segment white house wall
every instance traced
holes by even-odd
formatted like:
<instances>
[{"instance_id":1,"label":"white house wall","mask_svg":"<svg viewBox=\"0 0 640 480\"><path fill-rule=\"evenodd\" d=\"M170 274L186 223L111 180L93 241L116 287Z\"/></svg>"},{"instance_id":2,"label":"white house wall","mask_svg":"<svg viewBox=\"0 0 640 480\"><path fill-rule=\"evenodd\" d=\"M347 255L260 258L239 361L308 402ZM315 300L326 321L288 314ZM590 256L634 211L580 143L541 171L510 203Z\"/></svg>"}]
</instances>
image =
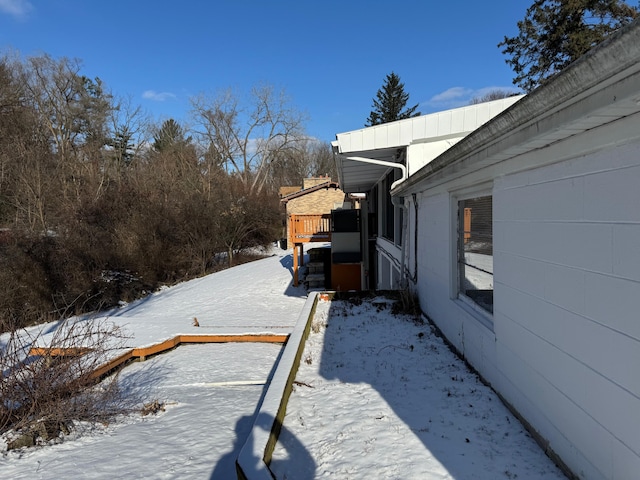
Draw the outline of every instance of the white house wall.
<instances>
[{"instance_id":1,"label":"white house wall","mask_svg":"<svg viewBox=\"0 0 640 480\"><path fill-rule=\"evenodd\" d=\"M376 243L377 262L378 268L378 273L376 281L376 288L380 290L390 290L400 288L400 271L399 267L401 263L401 248L397 246L392 242L379 236Z\"/></svg>"},{"instance_id":2,"label":"white house wall","mask_svg":"<svg viewBox=\"0 0 640 480\"><path fill-rule=\"evenodd\" d=\"M494 186L494 267L495 271L494 314L497 356L502 378L499 384L503 393L518 409L526 410L533 423L544 427L544 435L567 462L580 467L575 472L591 478L634 478L640 471L640 324L635 300L640 297L640 143L610 149L553 165L496 179Z\"/></svg>"},{"instance_id":3,"label":"white house wall","mask_svg":"<svg viewBox=\"0 0 640 480\"><path fill-rule=\"evenodd\" d=\"M454 265L455 247L452 238L456 231L455 216L452 210L451 199L449 192L444 192L427 196L417 195L418 209L418 227L419 235L417 257L417 287L421 308L438 326L446 337L491 384L498 379L495 355L495 336L491 328L480 322L470 313L470 309L466 308L453 299L453 286L456 282L457 272ZM414 248L408 248L409 254L406 264L413 265ZM409 210L413 211L413 201L409 199Z\"/></svg>"},{"instance_id":4,"label":"white house wall","mask_svg":"<svg viewBox=\"0 0 640 480\"><path fill-rule=\"evenodd\" d=\"M407 146L407 163L408 175L412 175L418 170L462 139L465 135L458 135L427 142L417 143Z\"/></svg>"},{"instance_id":5,"label":"white house wall","mask_svg":"<svg viewBox=\"0 0 640 480\"><path fill-rule=\"evenodd\" d=\"M607 145L606 131L614 131L611 126L580 134L539 151L458 178L418 194L418 293L423 310L493 387L548 441L550 446L578 476L593 479L638 479L640 459L640 323L636 300L640 298L640 142L611 145L602 150L567 159L572 145L583 145L596 135L601 135L601 145ZM489 181L493 192L494 254L494 305L493 324L484 322L456 297L455 238L456 234L456 191ZM632 127L637 120L633 117L616 122L615 131ZM413 248L408 249L407 265L412 265ZM552 163L561 151L563 160ZM411 197L406 197L412 212Z\"/></svg>"}]
</instances>

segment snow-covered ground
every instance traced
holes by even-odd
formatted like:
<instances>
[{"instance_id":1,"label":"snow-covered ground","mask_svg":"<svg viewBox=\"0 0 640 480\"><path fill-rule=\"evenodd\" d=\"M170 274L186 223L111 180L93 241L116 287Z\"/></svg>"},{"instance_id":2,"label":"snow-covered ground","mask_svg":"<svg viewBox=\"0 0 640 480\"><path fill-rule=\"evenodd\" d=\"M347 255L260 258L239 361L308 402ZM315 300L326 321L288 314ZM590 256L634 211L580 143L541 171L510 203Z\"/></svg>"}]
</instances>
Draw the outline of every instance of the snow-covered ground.
<instances>
[{"instance_id":1,"label":"snow-covered ground","mask_svg":"<svg viewBox=\"0 0 640 480\"><path fill-rule=\"evenodd\" d=\"M165 412L144 416L137 414L124 418L109 426L80 431L60 444L7 453L0 460L0 477L8 479L109 479L120 478L143 479L235 479L235 459L251 427L255 410L282 346L271 344L228 344L184 345L172 351L126 367L122 373L121 383L126 390L149 401L156 399L165 404Z\"/></svg>"},{"instance_id":2,"label":"snow-covered ground","mask_svg":"<svg viewBox=\"0 0 640 480\"><path fill-rule=\"evenodd\" d=\"M235 478L235 457L251 427L255 410L282 347L271 344L232 344L183 345L172 351L126 367L122 374L123 387L146 402L156 399L167 404L166 412L153 416L131 416L107 427L81 430L58 445L2 453L0 460L0 478L43 478L47 479L74 478L110 479L125 476L132 478ZM306 300L304 287L291 287L292 252L274 249L270 257L164 289L148 297L102 315L120 325L131 338L126 342L129 347L144 347L184 334L225 334L290 333ZM53 324L44 326L45 332L55 328ZM198 319L199 327L193 325L194 317ZM7 447L0 442L0 450Z\"/></svg>"},{"instance_id":3,"label":"snow-covered ground","mask_svg":"<svg viewBox=\"0 0 640 480\"><path fill-rule=\"evenodd\" d=\"M283 430L273 456L271 467L279 480L323 478L359 479L364 478L461 479L560 479L565 477L488 387L484 385L426 324L415 323L410 317L393 315L383 298L363 301L335 301L331 303L319 303L288 404Z\"/></svg>"},{"instance_id":4,"label":"snow-covered ground","mask_svg":"<svg viewBox=\"0 0 640 480\"><path fill-rule=\"evenodd\" d=\"M563 478L492 392L481 384L427 327L393 317L385 307L336 305L320 310L302 364L273 466L281 480L323 477L346 478ZM1 453L0 478L30 478L192 478L235 479L234 460L251 427L255 412L282 348L276 344L234 344L186 345L123 369L122 386L134 396L166 403L166 411L154 416L131 415L105 427L80 429L58 445ZM303 287L291 287L291 251L275 250L271 257L168 288L108 314L110 319L127 328L132 348L146 346L180 334L215 333L290 333L307 297ZM193 326L193 318L197 316L200 327Z\"/></svg>"}]
</instances>

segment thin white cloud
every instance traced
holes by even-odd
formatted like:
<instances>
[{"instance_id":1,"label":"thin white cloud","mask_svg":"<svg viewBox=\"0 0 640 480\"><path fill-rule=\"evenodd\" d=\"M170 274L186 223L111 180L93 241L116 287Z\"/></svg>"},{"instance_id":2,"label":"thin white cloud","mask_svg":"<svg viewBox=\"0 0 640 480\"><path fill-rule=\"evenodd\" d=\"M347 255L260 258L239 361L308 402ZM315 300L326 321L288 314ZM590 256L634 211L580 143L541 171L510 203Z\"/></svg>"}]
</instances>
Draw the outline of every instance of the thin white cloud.
<instances>
[{"instance_id":1,"label":"thin white cloud","mask_svg":"<svg viewBox=\"0 0 640 480\"><path fill-rule=\"evenodd\" d=\"M468 98L473 92L473 90L468 88L462 87L452 87L445 91L438 94L434 96L429 101L437 103L448 102L455 102L460 101L460 99Z\"/></svg>"},{"instance_id":2,"label":"thin white cloud","mask_svg":"<svg viewBox=\"0 0 640 480\"><path fill-rule=\"evenodd\" d=\"M149 100L162 102L168 99L177 98L175 94L168 92L157 92L153 90L148 90L142 93L142 97Z\"/></svg>"},{"instance_id":3,"label":"thin white cloud","mask_svg":"<svg viewBox=\"0 0 640 480\"><path fill-rule=\"evenodd\" d=\"M477 89L462 87L453 87L433 96L431 99L421 104L421 106L431 111L437 111L460 107L469 105L472 99L482 97L490 92L498 90L516 93L519 91L512 86L490 86Z\"/></svg>"},{"instance_id":4,"label":"thin white cloud","mask_svg":"<svg viewBox=\"0 0 640 480\"><path fill-rule=\"evenodd\" d=\"M20 18L24 17L33 10L33 5L29 1L25 0L0 0L0 13L8 14Z\"/></svg>"}]
</instances>

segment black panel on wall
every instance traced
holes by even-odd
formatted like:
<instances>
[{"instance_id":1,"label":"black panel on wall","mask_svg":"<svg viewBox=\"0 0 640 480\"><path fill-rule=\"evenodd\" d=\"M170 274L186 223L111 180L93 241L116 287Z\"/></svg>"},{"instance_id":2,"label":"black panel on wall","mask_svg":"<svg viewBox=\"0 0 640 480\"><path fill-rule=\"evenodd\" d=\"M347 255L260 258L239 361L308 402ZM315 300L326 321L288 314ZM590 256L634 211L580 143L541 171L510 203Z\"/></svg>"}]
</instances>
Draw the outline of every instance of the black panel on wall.
<instances>
[{"instance_id":1,"label":"black panel on wall","mask_svg":"<svg viewBox=\"0 0 640 480\"><path fill-rule=\"evenodd\" d=\"M332 210L332 232L360 232L360 210L356 209L346 209L344 210Z\"/></svg>"}]
</instances>

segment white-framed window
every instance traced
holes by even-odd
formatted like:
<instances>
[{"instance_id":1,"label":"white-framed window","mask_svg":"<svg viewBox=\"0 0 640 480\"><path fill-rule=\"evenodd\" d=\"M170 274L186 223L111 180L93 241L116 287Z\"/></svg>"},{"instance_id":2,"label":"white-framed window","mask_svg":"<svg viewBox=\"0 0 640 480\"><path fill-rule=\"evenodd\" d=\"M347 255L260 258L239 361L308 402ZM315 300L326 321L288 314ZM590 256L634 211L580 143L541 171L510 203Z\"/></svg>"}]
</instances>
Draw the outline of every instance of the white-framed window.
<instances>
[{"instance_id":1,"label":"white-framed window","mask_svg":"<svg viewBox=\"0 0 640 480\"><path fill-rule=\"evenodd\" d=\"M457 224L456 235L456 259L457 279L456 292L458 298L483 312L493 315L493 292L494 288L493 267L493 199L490 190L484 190L455 196Z\"/></svg>"}]
</instances>

